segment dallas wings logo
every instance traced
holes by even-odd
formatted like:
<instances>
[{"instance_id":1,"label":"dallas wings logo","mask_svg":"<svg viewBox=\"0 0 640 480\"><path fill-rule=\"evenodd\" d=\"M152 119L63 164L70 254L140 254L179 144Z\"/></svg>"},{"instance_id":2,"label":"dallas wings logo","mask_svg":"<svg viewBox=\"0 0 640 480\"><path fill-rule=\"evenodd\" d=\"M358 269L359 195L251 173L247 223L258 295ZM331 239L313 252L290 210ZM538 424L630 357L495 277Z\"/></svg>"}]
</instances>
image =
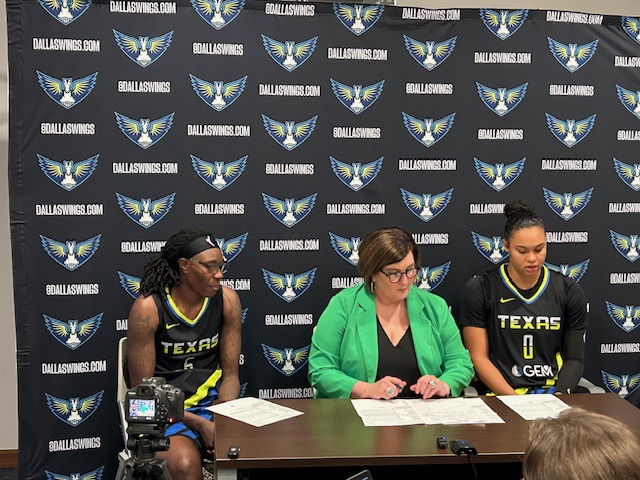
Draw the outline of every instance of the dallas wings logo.
<instances>
[{"instance_id":1,"label":"dallas wings logo","mask_svg":"<svg viewBox=\"0 0 640 480\"><path fill-rule=\"evenodd\" d=\"M629 374L622 374L619 376L601 370L602 377L605 387L611 392L619 395L620 397L625 398L636 390L640 385L640 373L631 375Z\"/></svg>"},{"instance_id":2,"label":"dallas wings logo","mask_svg":"<svg viewBox=\"0 0 640 480\"><path fill-rule=\"evenodd\" d=\"M140 288L141 278L118 271L120 283L123 288L132 298L137 299L140 294Z\"/></svg>"},{"instance_id":3,"label":"dallas wings logo","mask_svg":"<svg viewBox=\"0 0 640 480\"><path fill-rule=\"evenodd\" d=\"M586 64L594 55L598 44L598 39L582 45L578 45L574 43L570 43L566 45L551 38L552 37L547 37L550 51L556 60L572 74Z\"/></svg>"},{"instance_id":4,"label":"dallas wings logo","mask_svg":"<svg viewBox=\"0 0 640 480\"><path fill-rule=\"evenodd\" d=\"M361 241L360 237L352 237L350 238L342 237L331 232L328 232L331 244L337 254L343 259L352 265L357 266L359 259L359 248Z\"/></svg>"},{"instance_id":5,"label":"dallas wings logo","mask_svg":"<svg viewBox=\"0 0 640 480\"><path fill-rule=\"evenodd\" d=\"M617 96L624 107L632 114L637 118L640 118L640 90L632 91L624 88L618 85L616 85Z\"/></svg>"},{"instance_id":6,"label":"dallas wings logo","mask_svg":"<svg viewBox=\"0 0 640 480\"><path fill-rule=\"evenodd\" d=\"M580 120L567 119L566 121L561 120L545 112L548 128L557 139L568 147L571 148L585 138L591 131L595 123L596 113L584 119Z\"/></svg>"},{"instance_id":7,"label":"dallas wings logo","mask_svg":"<svg viewBox=\"0 0 640 480\"><path fill-rule=\"evenodd\" d=\"M638 43L640 43L640 21L639 19L627 16L623 16L621 19L621 25L623 29L632 39Z\"/></svg>"},{"instance_id":8,"label":"dallas wings logo","mask_svg":"<svg viewBox=\"0 0 640 480\"><path fill-rule=\"evenodd\" d=\"M333 92L342 105L357 115L361 113L372 105L381 95L384 83L384 80L368 86L356 85L350 86L341 83L331 78L331 83Z\"/></svg>"},{"instance_id":9,"label":"dallas wings logo","mask_svg":"<svg viewBox=\"0 0 640 480\"><path fill-rule=\"evenodd\" d=\"M59 79L36 70L38 81L45 93L58 104L68 110L78 104L90 94L96 83L98 72L97 72L76 80L70 77L63 77Z\"/></svg>"},{"instance_id":10,"label":"dallas wings logo","mask_svg":"<svg viewBox=\"0 0 640 480\"><path fill-rule=\"evenodd\" d=\"M101 480L104 468L104 466L100 467L87 473L72 473L68 476L66 475L55 473L45 470L46 480Z\"/></svg>"},{"instance_id":11,"label":"dallas wings logo","mask_svg":"<svg viewBox=\"0 0 640 480\"><path fill-rule=\"evenodd\" d=\"M296 148L309 138L316 125L317 115L304 121L296 123L293 121L286 121L282 123L267 116L262 113L263 124L267 132L271 137L275 141L284 148L290 151Z\"/></svg>"},{"instance_id":12,"label":"dallas wings logo","mask_svg":"<svg viewBox=\"0 0 640 480\"><path fill-rule=\"evenodd\" d=\"M413 193L401 188L402 197L405 204L412 213L425 222L432 220L446 208L450 201L453 193L453 188L437 194L424 193L418 194Z\"/></svg>"},{"instance_id":13,"label":"dallas wings logo","mask_svg":"<svg viewBox=\"0 0 640 480\"><path fill-rule=\"evenodd\" d=\"M218 161L211 163L205 161L191 154L192 165L198 176L209 185L219 191L221 191L238 179L245 169L248 156L246 155L234 161L226 163L222 161Z\"/></svg>"},{"instance_id":14,"label":"dallas wings logo","mask_svg":"<svg viewBox=\"0 0 640 480\"><path fill-rule=\"evenodd\" d=\"M354 191L359 191L373 181L381 170L384 157L381 157L374 161L366 164L356 163L349 164L341 162L330 155L331 168L339 180Z\"/></svg>"},{"instance_id":15,"label":"dallas wings logo","mask_svg":"<svg viewBox=\"0 0 640 480\"><path fill-rule=\"evenodd\" d=\"M380 5L371 5L367 6L354 4L354 5L338 3L333 3L333 10L336 16L347 29L356 35L359 36L365 32L375 24L381 16L384 10L384 6Z\"/></svg>"},{"instance_id":16,"label":"dallas wings logo","mask_svg":"<svg viewBox=\"0 0 640 480\"><path fill-rule=\"evenodd\" d=\"M166 196L155 200L148 198L143 198L139 201L135 199L116 193L117 200L120 207L127 217L146 229L156 224L169 212L173 205L175 193Z\"/></svg>"},{"instance_id":17,"label":"dallas wings logo","mask_svg":"<svg viewBox=\"0 0 640 480\"><path fill-rule=\"evenodd\" d=\"M640 242L638 241L640 237L638 234L632 234L628 236L622 235L610 229L610 238L613 245L620 255L621 255L630 262L635 262L640 256L638 249L640 246Z\"/></svg>"},{"instance_id":18,"label":"dallas wings logo","mask_svg":"<svg viewBox=\"0 0 640 480\"><path fill-rule=\"evenodd\" d=\"M191 4L195 10L206 22L217 30L221 29L227 25L237 17L244 7L245 0L191 0Z\"/></svg>"},{"instance_id":19,"label":"dallas wings logo","mask_svg":"<svg viewBox=\"0 0 640 480\"><path fill-rule=\"evenodd\" d=\"M100 243L101 233L86 240L79 242L75 240L67 240L63 243L40 234L41 243L46 253L59 264L70 271L76 270L90 259L98 249Z\"/></svg>"},{"instance_id":20,"label":"dallas wings logo","mask_svg":"<svg viewBox=\"0 0 640 480\"><path fill-rule=\"evenodd\" d=\"M217 80L210 82L201 79L189 73L191 84L198 97L206 104L217 111L223 110L237 100L244 90L246 83L247 75L239 79L225 83L222 81Z\"/></svg>"},{"instance_id":21,"label":"dallas wings logo","mask_svg":"<svg viewBox=\"0 0 640 480\"><path fill-rule=\"evenodd\" d=\"M223 238L215 238L215 242L219 247L223 256L224 262L229 263L235 259L242 251L245 247L248 234L248 232L246 233L228 240L226 240Z\"/></svg>"},{"instance_id":22,"label":"dallas wings logo","mask_svg":"<svg viewBox=\"0 0 640 480\"><path fill-rule=\"evenodd\" d=\"M39 165L44 174L54 183L65 190L70 191L77 187L89 178L94 171L98 163L99 153L82 161L75 162L71 160L65 160L58 162L42 155L36 153Z\"/></svg>"},{"instance_id":23,"label":"dallas wings logo","mask_svg":"<svg viewBox=\"0 0 640 480\"><path fill-rule=\"evenodd\" d=\"M640 164L635 164L633 165L627 164L613 157L614 167L617 173L620 178L624 183L635 191L640 191Z\"/></svg>"},{"instance_id":24,"label":"dallas wings logo","mask_svg":"<svg viewBox=\"0 0 640 480\"><path fill-rule=\"evenodd\" d=\"M311 195L296 201L294 198L286 198L283 200L262 193L264 205L272 216L289 228L296 224L305 217L314 208L317 192Z\"/></svg>"},{"instance_id":25,"label":"dallas wings logo","mask_svg":"<svg viewBox=\"0 0 640 480\"><path fill-rule=\"evenodd\" d=\"M455 47L457 36L438 43L429 39L423 43L403 34L406 48L413 59L420 65L429 71L433 70L446 60L453 51Z\"/></svg>"},{"instance_id":26,"label":"dallas wings logo","mask_svg":"<svg viewBox=\"0 0 640 480\"><path fill-rule=\"evenodd\" d=\"M81 399L77 397L73 397L68 400L55 397L45 392L46 401L52 413L60 420L74 427L75 427L84 421L94 413L100 405L103 395L104 390Z\"/></svg>"},{"instance_id":27,"label":"dallas wings logo","mask_svg":"<svg viewBox=\"0 0 640 480\"><path fill-rule=\"evenodd\" d=\"M586 259L585 261L572 265L566 264L562 264L556 265L549 263L545 262L545 264L549 269L557 272L577 282L579 282L586 272L588 268L588 266L590 259Z\"/></svg>"},{"instance_id":28,"label":"dallas wings logo","mask_svg":"<svg viewBox=\"0 0 640 480\"><path fill-rule=\"evenodd\" d=\"M130 36L113 29L115 40L122 52L129 58L141 67L145 68L154 62L167 51L172 39L173 31L164 34L156 37L140 36L136 37Z\"/></svg>"},{"instance_id":29,"label":"dallas wings logo","mask_svg":"<svg viewBox=\"0 0 640 480\"><path fill-rule=\"evenodd\" d=\"M45 10L48 13L62 24L67 25L79 18L84 13L85 13L91 4L91 0L38 0L40 4Z\"/></svg>"},{"instance_id":30,"label":"dallas wings logo","mask_svg":"<svg viewBox=\"0 0 640 480\"><path fill-rule=\"evenodd\" d=\"M138 121L114 111L117 124L124 135L135 144L144 149L146 149L153 145L163 138L170 129L172 125L174 112L158 119L152 120L149 118L142 118Z\"/></svg>"},{"instance_id":31,"label":"dallas wings logo","mask_svg":"<svg viewBox=\"0 0 640 480\"><path fill-rule=\"evenodd\" d=\"M502 237L500 236L487 237L473 231L471 231L473 243L478 251L480 253L488 260L497 265L509 256L508 252L504 247Z\"/></svg>"},{"instance_id":32,"label":"dallas wings logo","mask_svg":"<svg viewBox=\"0 0 640 480\"><path fill-rule=\"evenodd\" d=\"M69 349L74 350L81 346L95 334L101 325L102 312L92 317L81 321L75 319L71 319L67 322L53 318L45 314L43 316L46 327L56 340Z\"/></svg>"},{"instance_id":33,"label":"dallas wings logo","mask_svg":"<svg viewBox=\"0 0 640 480\"><path fill-rule=\"evenodd\" d=\"M280 349L261 343L263 352L270 365L285 376L290 376L300 370L303 366L307 364L310 347L310 345L295 349L289 347L282 349Z\"/></svg>"},{"instance_id":34,"label":"dallas wings logo","mask_svg":"<svg viewBox=\"0 0 640 480\"><path fill-rule=\"evenodd\" d=\"M310 58L316 47L318 36L314 37L302 42L297 43L293 41L288 40L283 43L261 34L263 40L263 44L270 57L279 65L287 71L291 72L300 66Z\"/></svg>"},{"instance_id":35,"label":"dallas wings logo","mask_svg":"<svg viewBox=\"0 0 640 480\"><path fill-rule=\"evenodd\" d=\"M476 171L480 177L485 183L498 192L503 190L516 180L523 171L526 159L525 157L518 161L510 164L497 163L493 165L481 161L474 157L474 163Z\"/></svg>"},{"instance_id":36,"label":"dallas wings logo","mask_svg":"<svg viewBox=\"0 0 640 480\"><path fill-rule=\"evenodd\" d=\"M435 120L431 118L426 118L422 120L402 112L404 124L409 133L419 142L425 146L430 147L436 143L449 132L453 124L455 112L442 118Z\"/></svg>"},{"instance_id":37,"label":"dallas wings logo","mask_svg":"<svg viewBox=\"0 0 640 480\"><path fill-rule=\"evenodd\" d=\"M317 268L315 268L299 274L290 273L278 274L262 268L264 281L271 291L279 297L289 303L298 298L307 291L313 282Z\"/></svg>"},{"instance_id":38,"label":"dallas wings logo","mask_svg":"<svg viewBox=\"0 0 640 480\"><path fill-rule=\"evenodd\" d=\"M490 9L480 9L480 17L487 28L496 36L501 40L505 40L518 30L524 23L528 14L528 10L524 9L512 11L502 10L498 12Z\"/></svg>"},{"instance_id":39,"label":"dallas wings logo","mask_svg":"<svg viewBox=\"0 0 640 480\"><path fill-rule=\"evenodd\" d=\"M632 331L640 325L640 306L628 305L624 306L620 306L607 301L605 301L607 307L607 311L610 317L614 322L617 325L627 333Z\"/></svg>"},{"instance_id":40,"label":"dallas wings logo","mask_svg":"<svg viewBox=\"0 0 640 480\"><path fill-rule=\"evenodd\" d=\"M569 193L556 193L543 187L544 197L551 210L566 221L570 220L584 209L591 199L593 187L577 194Z\"/></svg>"},{"instance_id":41,"label":"dallas wings logo","mask_svg":"<svg viewBox=\"0 0 640 480\"><path fill-rule=\"evenodd\" d=\"M418 271L415 282L418 287L419 288L426 291L431 291L441 284L449 271L451 263L451 261L445 263L432 268L428 266L419 268Z\"/></svg>"},{"instance_id":42,"label":"dallas wings logo","mask_svg":"<svg viewBox=\"0 0 640 480\"><path fill-rule=\"evenodd\" d=\"M476 82L477 90L479 96L483 103L493 112L500 116L503 116L512 111L522 100L527 91L528 82L519 86L512 88L508 90L502 86L497 89L491 88Z\"/></svg>"}]
</instances>

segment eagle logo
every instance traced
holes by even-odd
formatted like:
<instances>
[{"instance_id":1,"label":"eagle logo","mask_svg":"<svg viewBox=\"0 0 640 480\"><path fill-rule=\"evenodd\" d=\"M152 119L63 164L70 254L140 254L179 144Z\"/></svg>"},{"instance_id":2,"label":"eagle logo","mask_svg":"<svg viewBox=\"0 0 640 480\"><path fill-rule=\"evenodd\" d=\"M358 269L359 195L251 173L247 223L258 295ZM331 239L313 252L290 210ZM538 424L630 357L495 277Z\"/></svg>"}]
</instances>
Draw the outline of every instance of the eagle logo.
<instances>
[{"instance_id":1,"label":"eagle logo","mask_svg":"<svg viewBox=\"0 0 640 480\"><path fill-rule=\"evenodd\" d=\"M209 106L217 111L222 111L239 98L245 88L247 76L225 83L223 81L217 80L210 82L201 79L189 73L191 84L195 92L202 101Z\"/></svg>"},{"instance_id":2,"label":"eagle logo","mask_svg":"<svg viewBox=\"0 0 640 480\"><path fill-rule=\"evenodd\" d=\"M356 163L349 164L341 162L330 155L331 168L340 181L354 191L359 191L373 181L381 170L384 157L381 157L374 161L366 164Z\"/></svg>"},{"instance_id":3,"label":"eagle logo","mask_svg":"<svg viewBox=\"0 0 640 480\"><path fill-rule=\"evenodd\" d=\"M560 217L567 221L573 218L585 208L591 199L593 187L576 194L570 193L557 193L543 187L544 197L549 207Z\"/></svg>"},{"instance_id":4,"label":"eagle logo","mask_svg":"<svg viewBox=\"0 0 640 480\"><path fill-rule=\"evenodd\" d=\"M624 88L618 85L616 85L617 96L624 107L632 114L637 118L640 118L640 90L632 91Z\"/></svg>"},{"instance_id":5,"label":"eagle logo","mask_svg":"<svg viewBox=\"0 0 640 480\"><path fill-rule=\"evenodd\" d=\"M288 347L283 349L280 349L261 343L262 347L263 353L271 366L284 375L288 377L300 370L303 366L307 364L310 347L309 345L296 349Z\"/></svg>"},{"instance_id":6,"label":"eagle logo","mask_svg":"<svg viewBox=\"0 0 640 480\"><path fill-rule=\"evenodd\" d=\"M38 81L45 93L58 104L68 110L78 104L88 96L95 86L97 78L98 72L86 76L76 80L70 77L56 78L36 70Z\"/></svg>"},{"instance_id":7,"label":"eagle logo","mask_svg":"<svg viewBox=\"0 0 640 480\"><path fill-rule=\"evenodd\" d=\"M577 282L579 282L586 272L587 271L590 259L586 259L585 261L572 265L566 264L562 264L556 265L549 263L545 262L545 264L549 269L557 272Z\"/></svg>"},{"instance_id":8,"label":"eagle logo","mask_svg":"<svg viewBox=\"0 0 640 480\"><path fill-rule=\"evenodd\" d=\"M431 268L428 266L419 268L415 281L416 285L421 289L425 291L431 291L440 285L448 273L451 265L451 260L445 263Z\"/></svg>"},{"instance_id":9,"label":"eagle logo","mask_svg":"<svg viewBox=\"0 0 640 480\"><path fill-rule=\"evenodd\" d=\"M381 16L384 10L384 5L362 5L354 4L354 5L339 3L333 3L333 10L336 16L347 29L356 35L359 36L365 32L375 24Z\"/></svg>"},{"instance_id":10,"label":"eagle logo","mask_svg":"<svg viewBox=\"0 0 640 480\"><path fill-rule=\"evenodd\" d=\"M156 224L169 212L173 205L174 201L175 193L160 198L156 200L149 198L144 198L137 200L115 192L120 207L127 217L146 229Z\"/></svg>"},{"instance_id":11,"label":"eagle logo","mask_svg":"<svg viewBox=\"0 0 640 480\"><path fill-rule=\"evenodd\" d=\"M488 87L476 82L477 90L479 96L483 103L493 112L500 116L503 116L512 111L523 99L527 89L528 83L509 89L502 87L495 89Z\"/></svg>"},{"instance_id":12,"label":"eagle logo","mask_svg":"<svg viewBox=\"0 0 640 480\"><path fill-rule=\"evenodd\" d=\"M38 0L41 6L54 18L64 25L68 25L80 17L84 13L85 13L91 4L93 0Z\"/></svg>"},{"instance_id":13,"label":"eagle logo","mask_svg":"<svg viewBox=\"0 0 640 480\"><path fill-rule=\"evenodd\" d=\"M402 111L403 121L408 132L419 142L426 147L430 147L436 143L448 133L453 125L453 121L455 116L455 112L442 118L435 120L432 118L425 118L423 121Z\"/></svg>"},{"instance_id":14,"label":"eagle logo","mask_svg":"<svg viewBox=\"0 0 640 480\"><path fill-rule=\"evenodd\" d=\"M453 51L455 47L457 36L451 38L447 40L437 43L429 39L423 43L410 37L403 35L406 48L413 59L424 68L431 71L444 62Z\"/></svg>"},{"instance_id":15,"label":"eagle logo","mask_svg":"<svg viewBox=\"0 0 640 480\"><path fill-rule=\"evenodd\" d=\"M94 171L98 163L99 153L82 161L75 162L71 160L64 160L61 162L56 161L37 153L38 163L43 173L54 183L65 190L70 191L77 187L89 178Z\"/></svg>"},{"instance_id":16,"label":"eagle logo","mask_svg":"<svg viewBox=\"0 0 640 480\"><path fill-rule=\"evenodd\" d=\"M248 156L246 155L234 161L226 163L222 161L216 161L212 163L207 162L191 154L192 166L199 177L206 183L220 192L236 181L243 172L246 166Z\"/></svg>"},{"instance_id":17,"label":"eagle logo","mask_svg":"<svg viewBox=\"0 0 640 480\"><path fill-rule=\"evenodd\" d=\"M313 282L317 268L315 268L299 274L290 273L278 274L262 268L264 281L270 290L279 297L289 303L298 298L307 291Z\"/></svg>"},{"instance_id":18,"label":"eagle logo","mask_svg":"<svg viewBox=\"0 0 640 480\"><path fill-rule=\"evenodd\" d=\"M122 52L130 59L140 66L144 68L150 65L163 55L167 51L172 39L173 31L164 34L156 37L140 36L136 37L130 36L113 29L115 40Z\"/></svg>"},{"instance_id":19,"label":"eagle logo","mask_svg":"<svg viewBox=\"0 0 640 480\"><path fill-rule=\"evenodd\" d=\"M627 333L632 331L640 325L640 306L628 305L624 306L620 306L607 301L605 301L607 307L607 311L611 319L622 329Z\"/></svg>"},{"instance_id":20,"label":"eagle logo","mask_svg":"<svg viewBox=\"0 0 640 480\"><path fill-rule=\"evenodd\" d=\"M229 263L237 257L241 253L245 246L248 234L248 232L246 233L228 240L226 240L223 238L215 238L215 242L219 247L223 256L224 263Z\"/></svg>"},{"instance_id":21,"label":"eagle logo","mask_svg":"<svg viewBox=\"0 0 640 480\"><path fill-rule=\"evenodd\" d=\"M384 80L368 86L357 85L349 86L330 78L333 92L342 105L357 115L361 113L372 105L381 95L384 83Z\"/></svg>"},{"instance_id":22,"label":"eagle logo","mask_svg":"<svg viewBox=\"0 0 640 480\"><path fill-rule=\"evenodd\" d=\"M640 164L627 164L613 157L614 167L617 173L620 178L624 183L635 191L640 191Z\"/></svg>"},{"instance_id":23,"label":"eagle logo","mask_svg":"<svg viewBox=\"0 0 640 480\"><path fill-rule=\"evenodd\" d=\"M639 19L627 16L623 16L621 19L621 25L623 29L632 39L638 43L640 43L640 21Z\"/></svg>"},{"instance_id":24,"label":"eagle logo","mask_svg":"<svg viewBox=\"0 0 640 480\"><path fill-rule=\"evenodd\" d=\"M474 163L476 171L480 177L485 183L498 192L503 190L516 180L522 172L525 166L526 156L518 161L507 165L502 163L490 164L481 161L474 157Z\"/></svg>"},{"instance_id":25,"label":"eagle logo","mask_svg":"<svg viewBox=\"0 0 640 480\"><path fill-rule=\"evenodd\" d=\"M354 237L348 238L337 235L331 232L328 232L331 244L336 253L344 260L354 266L357 266L359 259L359 248L361 241L360 237Z\"/></svg>"},{"instance_id":26,"label":"eagle logo","mask_svg":"<svg viewBox=\"0 0 640 480\"><path fill-rule=\"evenodd\" d=\"M195 10L206 22L217 30L222 29L237 17L244 7L245 0L191 0L191 4Z\"/></svg>"},{"instance_id":27,"label":"eagle logo","mask_svg":"<svg viewBox=\"0 0 640 480\"><path fill-rule=\"evenodd\" d=\"M43 314L45 324L48 330L53 336L57 340L63 345L69 349L74 350L81 346L95 334L101 325L102 312L92 317L81 321L74 319L65 322Z\"/></svg>"},{"instance_id":28,"label":"eagle logo","mask_svg":"<svg viewBox=\"0 0 640 480\"><path fill-rule=\"evenodd\" d=\"M428 193L416 194L401 188L403 201L407 208L415 215L422 220L426 222L430 221L442 212L446 208L450 201L453 193L453 188L440 193L434 194Z\"/></svg>"},{"instance_id":29,"label":"eagle logo","mask_svg":"<svg viewBox=\"0 0 640 480\"><path fill-rule=\"evenodd\" d=\"M591 131L595 123L596 113L584 119L580 120L567 119L566 121L561 120L545 112L548 128L557 139L568 147L572 147L584 139Z\"/></svg>"},{"instance_id":30,"label":"eagle logo","mask_svg":"<svg viewBox=\"0 0 640 480\"><path fill-rule=\"evenodd\" d=\"M120 283L123 288L132 298L137 299L140 294L140 288L141 278L118 271Z\"/></svg>"},{"instance_id":31,"label":"eagle logo","mask_svg":"<svg viewBox=\"0 0 640 480\"><path fill-rule=\"evenodd\" d=\"M528 10L524 9L512 11L503 10L499 11L488 9L480 9L480 17L487 28L497 37L502 40L509 38L514 33L524 24L528 14Z\"/></svg>"},{"instance_id":32,"label":"eagle logo","mask_svg":"<svg viewBox=\"0 0 640 480\"><path fill-rule=\"evenodd\" d=\"M318 37L317 36L298 43L288 40L283 43L266 36L262 34L263 44L270 57L279 65L287 71L291 72L296 69L309 59L313 53L316 47Z\"/></svg>"},{"instance_id":33,"label":"eagle logo","mask_svg":"<svg viewBox=\"0 0 640 480\"><path fill-rule=\"evenodd\" d=\"M547 37L550 51L556 60L570 72L573 73L586 64L594 55L598 44L598 39L582 45L578 45L574 43L570 43L566 45L555 40L550 37Z\"/></svg>"},{"instance_id":34,"label":"eagle logo","mask_svg":"<svg viewBox=\"0 0 640 480\"><path fill-rule=\"evenodd\" d=\"M84 421L94 413L100 405L103 395L104 390L83 398L73 397L68 400L55 397L45 392L46 401L52 413L60 420L74 427L75 427Z\"/></svg>"},{"instance_id":35,"label":"eagle logo","mask_svg":"<svg viewBox=\"0 0 640 480\"><path fill-rule=\"evenodd\" d=\"M104 465L98 468L87 473L82 474L78 473L73 473L68 476L66 475L55 473L45 470L46 480L101 480L104 468Z\"/></svg>"},{"instance_id":36,"label":"eagle logo","mask_svg":"<svg viewBox=\"0 0 640 480\"><path fill-rule=\"evenodd\" d=\"M640 385L640 373L632 375L628 374L622 374L619 376L601 370L602 378L605 386L610 392L618 394L620 397L625 398L636 390Z\"/></svg>"},{"instance_id":37,"label":"eagle logo","mask_svg":"<svg viewBox=\"0 0 640 480\"><path fill-rule=\"evenodd\" d=\"M158 119L152 120L149 118L142 118L138 121L114 111L117 124L124 135L135 144L144 149L146 149L155 144L168 133L172 125L174 112Z\"/></svg>"},{"instance_id":38,"label":"eagle logo","mask_svg":"<svg viewBox=\"0 0 640 480\"><path fill-rule=\"evenodd\" d=\"M311 195L298 200L291 198L279 199L266 194L262 192L263 201L265 206L271 215L284 225L290 228L307 216L313 208L315 204L317 193Z\"/></svg>"},{"instance_id":39,"label":"eagle logo","mask_svg":"<svg viewBox=\"0 0 640 480\"><path fill-rule=\"evenodd\" d=\"M60 265L70 271L74 271L88 261L94 255L98 248L100 243L101 233L86 240L79 242L75 240L67 240L63 243L40 234L41 244L47 254Z\"/></svg>"},{"instance_id":40,"label":"eagle logo","mask_svg":"<svg viewBox=\"0 0 640 480\"><path fill-rule=\"evenodd\" d=\"M317 115L306 120L296 123L293 121L286 121L282 123L267 116L262 113L263 123L265 129L272 139L284 148L290 151L296 148L309 138L316 125Z\"/></svg>"},{"instance_id":41,"label":"eagle logo","mask_svg":"<svg viewBox=\"0 0 640 480\"><path fill-rule=\"evenodd\" d=\"M504 248L503 241L501 236L496 236L488 237L472 231L472 240L474 245L479 253L488 260L497 265L509 256L508 251Z\"/></svg>"},{"instance_id":42,"label":"eagle logo","mask_svg":"<svg viewBox=\"0 0 640 480\"><path fill-rule=\"evenodd\" d=\"M628 236L618 233L610 229L610 239L617 252L630 262L635 262L639 257L638 248L640 247L639 236L638 234L631 234Z\"/></svg>"}]
</instances>

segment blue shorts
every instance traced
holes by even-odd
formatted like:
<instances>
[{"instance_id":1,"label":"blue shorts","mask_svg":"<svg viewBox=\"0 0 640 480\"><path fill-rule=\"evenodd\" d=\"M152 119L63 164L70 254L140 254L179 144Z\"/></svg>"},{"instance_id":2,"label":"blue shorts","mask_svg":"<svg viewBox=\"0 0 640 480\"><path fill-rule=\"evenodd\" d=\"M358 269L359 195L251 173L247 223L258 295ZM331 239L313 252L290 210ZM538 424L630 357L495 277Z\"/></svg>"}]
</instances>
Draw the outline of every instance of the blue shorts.
<instances>
[{"instance_id":1,"label":"blue shorts","mask_svg":"<svg viewBox=\"0 0 640 480\"><path fill-rule=\"evenodd\" d=\"M179 422L171 425L167 429L164 436L168 437L176 435L181 435L190 438L200 452L206 452L206 447L202 439L199 434L183 423ZM213 412L212 412L204 407L193 407L191 408L185 409L185 412L189 412L207 420L213 422Z\"/></svg>"}]
</instances>

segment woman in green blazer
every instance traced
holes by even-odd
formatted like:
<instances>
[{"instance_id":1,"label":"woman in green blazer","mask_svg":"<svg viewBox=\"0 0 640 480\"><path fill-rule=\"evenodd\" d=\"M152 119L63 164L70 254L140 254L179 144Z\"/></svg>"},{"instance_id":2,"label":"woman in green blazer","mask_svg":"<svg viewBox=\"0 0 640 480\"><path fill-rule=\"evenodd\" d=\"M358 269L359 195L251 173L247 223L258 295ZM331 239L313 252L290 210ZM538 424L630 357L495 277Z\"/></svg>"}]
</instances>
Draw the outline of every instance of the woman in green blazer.
<instances>
[{"instance_id":1,"label":"woman in green blazer","mask_svg":"<svg viewBox=\"0 0 640 480\"><path fill-rule=\"evenodd\" d=\"M419 266L419 254L417 246L409 233L398 227L383 227L367 234L360 245L358 266L363 279L363 284L346 289L334 296L321 316L312 338L309 362L309 381L316 390L316 397L389 399L398 397L427 399L433 397L457 396L470 382L474 373L469 354L462 343L459 331L445 301L434 294L421 290L412 283Z\"/></svg>"}]
</instances>

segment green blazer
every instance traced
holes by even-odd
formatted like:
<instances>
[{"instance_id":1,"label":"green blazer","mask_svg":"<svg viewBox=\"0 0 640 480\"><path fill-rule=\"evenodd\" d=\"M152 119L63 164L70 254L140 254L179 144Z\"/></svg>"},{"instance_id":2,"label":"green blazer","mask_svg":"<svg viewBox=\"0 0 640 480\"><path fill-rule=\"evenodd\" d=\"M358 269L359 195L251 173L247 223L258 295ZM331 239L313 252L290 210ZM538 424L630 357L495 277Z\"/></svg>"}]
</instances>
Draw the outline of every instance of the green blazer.
<instances>
[{"instance_id":1,"label":"green blazer","mask_svg":"<svg viewBox=\"0 0 640 480\"><path fill-rule=\"evenodd\" d=\"M378 366L378 352L377 319L373 294L361 284L341 291L332 298L319 320L313 335L310 351L308 376L311 386L316 389L315 397L349 398L356 381L375 382ZM434 375L450 386L452 395L457 396L471 381L474 371L470 356L462 343L459 330L445 302L442 298L413 286L406 300L418 366L421 373Z\"/></svg>"}]
</instances>

